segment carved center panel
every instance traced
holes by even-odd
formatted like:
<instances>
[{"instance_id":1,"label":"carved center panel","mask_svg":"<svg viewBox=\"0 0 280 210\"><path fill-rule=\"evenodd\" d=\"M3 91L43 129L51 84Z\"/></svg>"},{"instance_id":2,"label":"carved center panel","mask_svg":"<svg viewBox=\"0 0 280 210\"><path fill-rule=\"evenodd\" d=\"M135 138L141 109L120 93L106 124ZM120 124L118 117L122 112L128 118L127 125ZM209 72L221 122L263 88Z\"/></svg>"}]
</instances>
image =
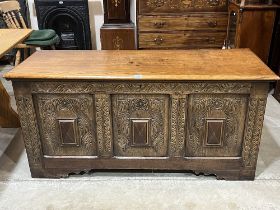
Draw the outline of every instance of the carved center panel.
<instances>
[{"instance_id":1,"label":"carved center panel","mask_svg":"<svg viewBox=\"0 0 280 210\"><path fill-rule=\"evenodd\" d=\"M188 109L188 116L187 123L188 127L187 136L187 147L186 156L199 157L237 157L241 156L241 147L243 139L244 127L246 118L246 114L248 99L248 95L210 94L205 95L203 94L192 94L189 96Z\"/></svg>"},{"instance_id":2,"label":"carved center panel","mask_svg":"<svg viewBox=\"0 0 280 210\"><path fill-rule=\"evenodd\" d=\"M50 95L44 94L39 94L35 97L35 101L39 118L39 125L43 150L44 155L59 155L63 156L76 155L86 155L91 156L97 154L96 143L94 120L94 115L93 111L94 103L93 97L89 95L58 95L54 94Z\"/></svg>"},{"instance_id":3,"label":"carved center panel","mask_svg":"<svg viewBox=\"0 0 280 210\"><path fill-rule=\"evenodd\" d=\"M168 120L169 100L169 96L165 95L113 95L112 98L113 120L114 150L115 156L126 156L130 157L132 156L136 157L167 156L168 140L169 133L168 128L169 123Z\"/></svg>"}]
</instances>

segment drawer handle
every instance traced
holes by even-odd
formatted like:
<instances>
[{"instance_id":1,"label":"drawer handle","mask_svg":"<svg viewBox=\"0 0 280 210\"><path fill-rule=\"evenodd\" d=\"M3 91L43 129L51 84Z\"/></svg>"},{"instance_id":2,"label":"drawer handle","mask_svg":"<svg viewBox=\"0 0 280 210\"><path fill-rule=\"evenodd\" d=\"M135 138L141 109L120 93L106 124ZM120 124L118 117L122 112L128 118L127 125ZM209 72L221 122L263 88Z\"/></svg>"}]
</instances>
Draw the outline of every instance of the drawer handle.
<instances>
[{"instance_id":1,"label":"drawer handle","mask_svg":"<svg viewBox=\"0 0 280 210\"><path fill-rule=\"evenodd\" d=\"M166 24L166 22L154 22L154 27L159 28L163 28Z\"/></svg>"},{"instance_id":2,"label":"drawer handle","mask_svg":"<svg viewBox=\"0 0 280 210\"><path fill-rule=\"evenodd\" d=\"M217 21L209 21L207 22L209 27L214 28L217 26Z\"/></svg>"},{"instance_id":3,"label":"drawer handle","mask_svg":"<svg viewBox=\"0 0 280 210\"><path fill-rule=\"evenodd\" d=\"M160 45L163 43L163 38L160 36L158 36L158 37L154 39L155 44Z\"/></svg>"},{"instance_id":4,"label":"drawer handle","mask_svg":"<svg viewBox=\"0 0 280 210\"><path fill-rule=\"evenodd\" d=\"M205 39L207 40L209 44L215 44L216 41L215 38L212 37L210 38Z\"/></svg>"}]
</instances>

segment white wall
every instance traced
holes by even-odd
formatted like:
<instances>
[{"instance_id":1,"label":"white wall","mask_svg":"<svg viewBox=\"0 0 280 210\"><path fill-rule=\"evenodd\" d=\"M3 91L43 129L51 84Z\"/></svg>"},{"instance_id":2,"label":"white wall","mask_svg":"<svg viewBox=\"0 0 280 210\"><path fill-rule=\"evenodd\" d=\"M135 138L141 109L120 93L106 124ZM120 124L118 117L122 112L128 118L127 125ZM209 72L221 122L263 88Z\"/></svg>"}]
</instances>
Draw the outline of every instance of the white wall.
<instances>
[{"instance_id":1,"label":"white wall","mask_svg":"<svg viewBox=\"0 0 280 210\"><path fill-rule=\"evenodd\" d=\"M104 17L103 0L88 0L89 9L89 13L90 25L91 33L92 45L93 49L96 49L100 50L101 49L100 36L100 29L104 22ZM31 25L32 29L38 29L38 25L37 20L35 7L34 2L34 0L28 0L29 9L30 11L30 15ZM131 19L135 24L136 22L136 9L135 4L136 0L131 0Z\"/></svg>"}]
</instances>

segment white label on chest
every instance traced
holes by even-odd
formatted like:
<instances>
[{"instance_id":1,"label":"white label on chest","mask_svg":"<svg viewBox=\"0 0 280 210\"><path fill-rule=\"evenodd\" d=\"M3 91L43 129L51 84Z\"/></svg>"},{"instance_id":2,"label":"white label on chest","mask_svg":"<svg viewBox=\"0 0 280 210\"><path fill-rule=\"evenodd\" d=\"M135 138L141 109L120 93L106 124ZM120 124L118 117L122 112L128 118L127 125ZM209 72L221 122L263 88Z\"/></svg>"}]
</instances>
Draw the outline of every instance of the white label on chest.
<instances>
[{"instance_id":1,"label":"white label on chest","mask_svg":"<svg viewBox=\"0 0 280 210\"><path fill-rule=\"evenodd\" d=\"M140 74L136 74L135 76L134 74L134 79L142 79L144 77Z\"/></svg>"}]
</instances>

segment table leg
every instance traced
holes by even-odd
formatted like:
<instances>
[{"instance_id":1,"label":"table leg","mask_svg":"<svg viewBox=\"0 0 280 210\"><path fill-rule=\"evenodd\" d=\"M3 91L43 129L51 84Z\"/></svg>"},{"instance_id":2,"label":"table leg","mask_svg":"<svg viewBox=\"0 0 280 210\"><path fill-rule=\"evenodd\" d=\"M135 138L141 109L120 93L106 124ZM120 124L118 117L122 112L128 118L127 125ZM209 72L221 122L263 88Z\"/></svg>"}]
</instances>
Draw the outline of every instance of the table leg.
<instances>
[{"instance_id":1,"label":"table leg","mask_svg":"<svg viewBox=\"0 0 280 210\"><path fill-rule=\"evenodd\" d=\"M0 82L0 126L4 128L13 128L20 127L20 124L17 113L13 110L10 104L10 97L8 94L1 81Z\"/></svg>"}]
</instances>

